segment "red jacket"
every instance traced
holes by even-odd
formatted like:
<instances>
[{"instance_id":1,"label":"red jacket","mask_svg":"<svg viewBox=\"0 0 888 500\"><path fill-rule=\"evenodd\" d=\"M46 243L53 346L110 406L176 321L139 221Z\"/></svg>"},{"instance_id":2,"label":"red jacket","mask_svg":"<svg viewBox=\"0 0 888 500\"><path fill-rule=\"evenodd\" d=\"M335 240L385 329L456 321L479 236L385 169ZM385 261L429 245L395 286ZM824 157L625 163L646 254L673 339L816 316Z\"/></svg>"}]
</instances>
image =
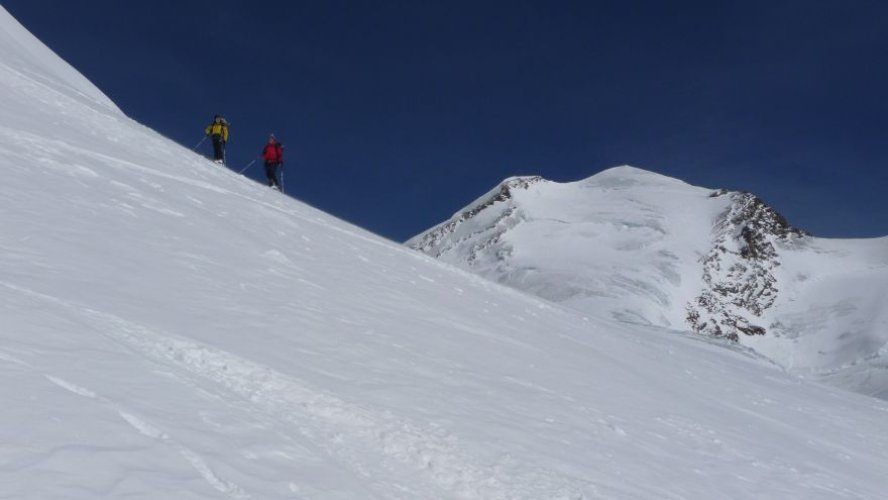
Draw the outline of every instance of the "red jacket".
<instances>
[{"instance_id":1,"label":"red jacket","mask_svg":"<svg viewBox=\"0 0 888 500\"><path fill-rule=\"evenodd\" d=\"M283 163L283 146L279 143L275 142L266 144L264 148L261 156L266 162L275 163Z\"/></svg>"}]
</instances>

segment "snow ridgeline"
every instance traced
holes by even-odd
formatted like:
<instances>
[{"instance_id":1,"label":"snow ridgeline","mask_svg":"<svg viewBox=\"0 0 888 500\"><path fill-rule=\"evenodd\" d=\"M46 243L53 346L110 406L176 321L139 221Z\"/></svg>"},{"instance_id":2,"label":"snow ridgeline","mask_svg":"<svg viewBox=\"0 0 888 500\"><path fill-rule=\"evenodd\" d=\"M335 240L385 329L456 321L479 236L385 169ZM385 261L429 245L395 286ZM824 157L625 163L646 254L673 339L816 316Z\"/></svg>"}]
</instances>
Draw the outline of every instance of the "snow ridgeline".
<instances>
[{"instance_id":1,"label":"snow ridgeline","mask_svg":"<svg viewBox=\"0 0 888 500\"><path fill-rule=\"evenodd\" d=\"M445 222L411 239L407 244L430 255L493 280L597 316L609 316L622 321L724 337L750 347L795 373L828 381L853 390L888 400L888 238L865 240L833 240L813 237L791 225L778 213L752 194L694 187L677 180L633 167L616 167L579 182L560 184L537 177L510 178Z\"/></svg>"},{"instance_id":2,"label":"snow ridgeline","mask_svg":"<svg viewBox=\"0 0 888 500\"><path fill-rule=\"evenodd\" d=\"M732 352L682 336L653 334L648 328L589 318L464 273L375 236L218 167L120 114L58 58L29 66L25 52L46 50L0 9L0 167L4 172L0 226L0 399L0 496L7 498L356 499L828 498L876 498L883 492L888 430L885 403L802 382L743 352Z\"/></svg>"}]
</instances>

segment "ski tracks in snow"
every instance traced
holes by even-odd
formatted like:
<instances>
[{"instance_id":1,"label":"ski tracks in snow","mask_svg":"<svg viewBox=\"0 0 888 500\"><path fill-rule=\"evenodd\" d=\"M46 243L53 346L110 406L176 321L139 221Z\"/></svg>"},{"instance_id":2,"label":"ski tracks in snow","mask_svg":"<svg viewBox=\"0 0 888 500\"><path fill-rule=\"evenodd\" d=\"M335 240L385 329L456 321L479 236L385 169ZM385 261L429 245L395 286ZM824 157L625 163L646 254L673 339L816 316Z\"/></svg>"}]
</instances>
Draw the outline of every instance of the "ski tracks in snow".
<instances>
[{"instance_id":1,"label":"ski tracks in snow","mask_svg":"<svg viewBox=\"0 0 888 500\"><path fill-rule=\"evenodd\" d=\"M48 381L62 389L81 397L92 400L113 411L124 421L141 434L149 438L159 440L176 450L203 478L210 486L223 493L228 497L237 500L248 500L252 498L237 485L218 476L198 453L179 442L157 428L146 420L125 409L113 401L103 397L91 390L54 375L43 374ZM34 371L34 366L11 355L0 351L0 361L5 361Z\"/></svg>"},{"instance_id":2,"label":"ski tracks in snow","mask_svg":"<svg viewBox=\"0 0 888 500\"><path fill-rule=\"evenodd\" d=\"M149 438L161 441L175 449L212 487L229 497L236 500L248 500L252 498L239 486L218 476L199 454L160 430L143 418L123 409L111 400L102 397L90 390L54 376L46 375L48 380L58 386L77 395L98 401L105 406L113 409L119 416L123 420L141 434Z\"/></svg>"},{"instance_id":3,"label":"ski tracks in snow","mask_svg":"<svg viewBox=\"0 0 888 500\"><path fill-rule=\"evenodd\" d=\"M292 428L358 475L380 482L392 483L381 496L400 498L453 498L499 500L539 499L584 500L582 485L551 471L506 472L497 464L478 464L463 451L455 438L442 429L427 429L383 412L366 409L313 389L300 380L222 350L190 340L159 332L119 317L0 281L3 286L61 305L88 319L97 331L116 342L170 368L213 382L220 390L243 398L265 419L270 418ZM161 440L172 446L216 489L235 499L252 498L240 487L217 476L196 452L182 445L141 417L115 406L121 418L144 435ZM53 383L80 396L102 400L94 392L48 375ZM103 400L104 404L114 406L114 402Z\"/></svg>"},{"instance_id":4,"label":"ski tracks in snow","mask_svg":"<svg viewBox=\"0 0 888 500\"><path fill-rule=\"evenodd\" d=\"M296 379L223 351L191 341L159 334L141 326L98 311L86 310L88 314L108 327L105 331L156 360L174 365L202 378L209 379L252 403L265 414L284 421L361 475L378 479L388 476L394 481L413 476L421 480L419 485L410 485L426 490L409 493L425 498L480 498L494 500L551 498L578 499L583 497L567 492L563 484L551 484L553 478L540 477L526 478L517 477L499 478L493 467L474 464L459 448L454 438L445 432L425 429L383 413L371 411L345 402L333 396L315 391ZM374 456L381 460L371 462L366 458ZM404 464L412 469L404 474Z\"/></svg>"}]
</instances>

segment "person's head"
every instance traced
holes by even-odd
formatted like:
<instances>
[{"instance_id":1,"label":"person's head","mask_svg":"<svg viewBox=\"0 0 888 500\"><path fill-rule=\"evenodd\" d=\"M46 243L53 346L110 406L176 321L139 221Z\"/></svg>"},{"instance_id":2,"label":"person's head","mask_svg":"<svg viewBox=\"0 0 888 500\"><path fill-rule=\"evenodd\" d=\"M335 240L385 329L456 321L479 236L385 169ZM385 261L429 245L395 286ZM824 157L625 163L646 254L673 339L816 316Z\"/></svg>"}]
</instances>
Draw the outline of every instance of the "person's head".
<instances>
[{"instance_id":1,"label":"person's head","mask_svg":"<svg viewBox=\"0 0 888 500\"><path fill-rule=\"evenodd\" d=\"M268 138L268 143L271 144L275 143L276 141L274 134L270 134Z\"/></svg>"},{"instance_id":2,"label":"person's head","mask_svg":"<svg viewBox=\"0 0 888 500\"><path fill-rule=\"evenodd\" d=\"M223 120L222 116L217 114L214 118L214 122L219 123Z\"/></svg>"}]
</instances>

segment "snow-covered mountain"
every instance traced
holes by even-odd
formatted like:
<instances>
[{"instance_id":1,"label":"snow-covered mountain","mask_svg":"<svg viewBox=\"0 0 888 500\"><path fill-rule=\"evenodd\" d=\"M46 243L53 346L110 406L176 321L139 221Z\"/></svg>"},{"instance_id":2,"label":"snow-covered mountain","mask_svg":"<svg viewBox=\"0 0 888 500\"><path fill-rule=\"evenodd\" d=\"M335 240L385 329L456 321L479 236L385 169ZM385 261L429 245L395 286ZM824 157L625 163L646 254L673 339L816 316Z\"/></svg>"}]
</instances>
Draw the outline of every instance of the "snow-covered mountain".
<instances>
[{"instance_id":1,"label":"snow-covered mountain","mask_svg":"<svg viewBox=\"0 0 888 500\"><path fill-rule=\"evenodd\" d=\"M586 316L464 272L362 230L221 168L125 117L102 94L50 53L0 8L0 328L0 498L29 499L587 499L881 498L888 461L888 403L794 378L745 352L723 349L691 336L651 334L656 329Z\"/></svg>"},{"instance_id":2,"label":"snow-covered mountain","mask_svg":"<svg viewBox=\"0 0 888 500\"><path fill-rule=\"evenodd\" d=\"M861 392L888 398L888 238L865 240L836 240L815 238L798 229L752 194L700 188L645 170L626 166L613 168L578 182L557 184L538 177L510 178L444 223L406 242L409 246L503 284L576 308L596 317L609 316L623 321L699 332L734 340L797 372L826 379Z\"/></svg>"}]
</instances>

